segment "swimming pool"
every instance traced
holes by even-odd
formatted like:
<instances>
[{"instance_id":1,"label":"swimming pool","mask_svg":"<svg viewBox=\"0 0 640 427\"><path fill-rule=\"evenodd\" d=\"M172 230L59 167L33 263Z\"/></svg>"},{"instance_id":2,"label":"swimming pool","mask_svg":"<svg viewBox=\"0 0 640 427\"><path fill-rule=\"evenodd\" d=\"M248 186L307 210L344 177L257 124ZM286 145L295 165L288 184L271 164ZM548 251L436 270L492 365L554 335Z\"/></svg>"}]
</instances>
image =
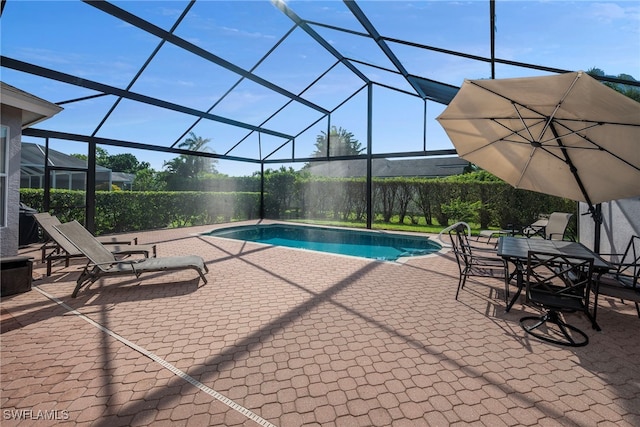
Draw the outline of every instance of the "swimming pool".
<instances>
[{"instance_id":1,"label":"swimming pool","mask_svg":"<svg viewBox=\"0 0 640 427\"><path fill-rule=\"evenodd\" d=\"M386 261L395 261L402 257L425 255L437 252L441 249L440 245L426 237L377 232L283 224L260 224L228 227L211 231L205 235L267 244L319 251Z\"/></svg>"}]
</instances>

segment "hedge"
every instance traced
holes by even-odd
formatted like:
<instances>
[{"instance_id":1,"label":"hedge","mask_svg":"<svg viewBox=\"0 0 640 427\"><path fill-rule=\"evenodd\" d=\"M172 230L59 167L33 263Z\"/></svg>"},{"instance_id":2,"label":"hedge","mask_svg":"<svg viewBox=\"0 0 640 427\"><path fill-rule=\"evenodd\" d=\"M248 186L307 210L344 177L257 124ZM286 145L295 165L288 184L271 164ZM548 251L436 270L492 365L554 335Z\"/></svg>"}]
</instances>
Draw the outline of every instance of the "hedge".
<instances>
[{"instance_id":1,"label":"hedge","mask_svg":"<svg viewBox=\"0 0 640 427\"><path fill-rule=\"evenodd\" d=\"M240 192L236 193L190 192L162 192L96 191L96 235L118 232L149 230L161 228L200 225L239 220L255 219L259 217L259 193ZM63 222L75 219L84 224L85 206L85 193L81 191L65 190L51 190L50 212L58 217ZM21 201L39 211L43 211L43 189L20 189Z\"/></svg>"},{"instance_id":2,"label":"hedge","mask_svg":"<svg viewBox=\"0 0 640 427\"><path fill-rule=\"evenodd\" d=\"M446 226L455 221L473 222L483 228L530 224L541 215L556 211L577 213L577 202L534 192L516 189L506 183L493 181L461 182L442 179L408 178L374 178L372 198L375 219L383 222L416 223L423 217L426 224ZM192 191L150 192L96 191L96 234L208 224L259 218L260 192L230 192ZM273 219L304 218L365 222L367 209L366 182L364 178L326 178L308 177L287 173L271 173L265 183L265 217ZM51 211L64 222L73 219L84 221L84 191L51 190ZM21 201L38 211L42 211L43 189L21 189ZM225 189L233 188L230 181L225 181ZM571 227L575 230L575 215Z\"/></svg>"},{"instance_id":3,"label":"hedge","mask_svg":"<svg viewBox=\"0 0 640 427\"><path fill-rule=\"evenodd\" d=\"M455 221L475 222L482 228L496 227L505 228L511 225L524 225L532 223L541 215L556 211L573 213L577 212L577 202L540 193L517 189L503 182L454 182L444 179L408 178L374 178L372 199L374 216L384 222L398 221L403 223L407 220L415 224L421 216L426 224L446 226ZM312 177L296 180L294 205L281 206L276 210L280 215L288 209L297 211L302 218L325 218L360 221L366 221L366 183L365 178L337 179Z\"/></svg>"}]
</instances>

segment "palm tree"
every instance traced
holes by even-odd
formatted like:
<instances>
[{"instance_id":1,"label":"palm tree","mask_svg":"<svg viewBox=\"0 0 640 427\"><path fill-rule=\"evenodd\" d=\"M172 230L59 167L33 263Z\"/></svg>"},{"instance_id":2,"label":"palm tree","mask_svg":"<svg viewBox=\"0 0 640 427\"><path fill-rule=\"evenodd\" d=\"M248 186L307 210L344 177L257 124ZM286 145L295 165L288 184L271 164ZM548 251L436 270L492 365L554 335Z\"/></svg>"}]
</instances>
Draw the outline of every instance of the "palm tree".
<instances>
[{"instance_id":1,"label":"palm tree","mask_svg":"<svg viewBox=\"0 0 640 427\"><path fill-rule=\"evenodd\" d=\"M164 167L170 172L186 178L195 178L202 174L209 173L218 173L214 165L218 161L207 157L186 155L180 155L180 156L164 163ZM212 140L196 136L194 132L190 132L189 137L179 144L178 148L196 152L204 152L215 153L206 145Z\"/></svg>"},{"instance_id":2,"label":"palm tree","mask_svg":"<svg viewBox=\"0 0 640 427\"><path fill-rule=\"evenodd\" d=\"M329 155L333 156L356 155L361 153L364 149L352 133L341 127L332 126L329 134L329 138L327 138L327 133L323 131L317 136L315 145L317 150L313 153L313 157L323 157L327 156L327 140L329 147Z\"/></svg>"}]
</instances>

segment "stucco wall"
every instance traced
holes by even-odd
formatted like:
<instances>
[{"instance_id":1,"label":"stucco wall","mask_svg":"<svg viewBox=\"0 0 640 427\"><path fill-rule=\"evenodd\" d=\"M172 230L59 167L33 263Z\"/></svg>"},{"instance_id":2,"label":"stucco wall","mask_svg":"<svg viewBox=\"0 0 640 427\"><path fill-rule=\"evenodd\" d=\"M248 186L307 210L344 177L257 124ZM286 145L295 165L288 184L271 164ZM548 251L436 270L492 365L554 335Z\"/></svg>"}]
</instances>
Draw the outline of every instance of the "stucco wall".
<instances>
[{"instance_id":1,"label":"stucco wall","mask_svg":"<svg viewBox=\"0 0 640 427\"><path fill-rule=\"evenodd\" d=\"M611 253L623 253L632 235L640 235L640 197L602 203L603 224L601 230L600 249L600 253L606 254ZM595 229L594 222L590 215L581 215L579 220L580 222L580 242L593 250ZM587 205L584 203L580 203L580 214L587 212Z\"/></svg>"},{"instance_id":2,"label":"stucco wall","mask_svg":"<svg viewBox=\"0 0 640 427\"><path fill-rule=\"evenodd\" d=\"M0 113L1 124L8 127L9 139L9 161L7 194L8 200L7 227L0 227L0 255L3 257L16 255L18 251L19 233L19 205L20 163L21 135L22 111L13 107L2 105Z\"/></svg>"}]
</instances>

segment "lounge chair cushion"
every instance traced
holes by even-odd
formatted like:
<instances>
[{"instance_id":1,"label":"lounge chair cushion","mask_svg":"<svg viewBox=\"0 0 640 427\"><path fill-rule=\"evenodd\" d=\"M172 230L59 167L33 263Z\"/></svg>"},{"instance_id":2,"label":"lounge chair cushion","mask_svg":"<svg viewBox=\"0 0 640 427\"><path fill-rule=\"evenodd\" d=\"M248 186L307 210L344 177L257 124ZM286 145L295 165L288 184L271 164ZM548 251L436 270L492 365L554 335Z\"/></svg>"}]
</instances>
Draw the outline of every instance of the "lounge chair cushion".
<instances>
[{"instance_id":1,"label":"lounge chair cushion","mask_svg":"<svg viewBox=\"0 0 640 427\"><path fill-rule=\"evenodd\" d=\"M202 258L194 255L180 256L154 258L147 258L130 261L125 260L106 266L102 265L97 267L107 273L113 273L117 272L124 273L133 273L137 275L147 272L154 271L159 271L178 270L188 268L192 268L198 270L204 270L205 266Z\"/></svg>"}]
</instances>

